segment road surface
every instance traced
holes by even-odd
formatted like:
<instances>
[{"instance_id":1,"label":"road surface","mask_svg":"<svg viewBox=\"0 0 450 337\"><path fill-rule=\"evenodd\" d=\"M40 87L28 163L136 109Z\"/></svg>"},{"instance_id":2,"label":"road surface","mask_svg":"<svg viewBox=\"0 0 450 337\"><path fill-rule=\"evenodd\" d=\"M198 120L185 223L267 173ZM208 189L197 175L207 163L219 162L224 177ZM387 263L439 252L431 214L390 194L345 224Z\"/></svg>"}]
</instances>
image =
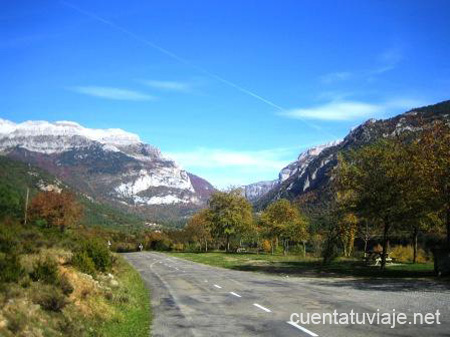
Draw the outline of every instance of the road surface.
<instances>
[{"instance_id":1,"label":"road surface","mask_svg":"<svg viewBox=\"0 0 450 337\"><path fill-rule=\"evenodd\" d=\"M307 278L276 276L257 273L229 270L196 263L155 252L140 252L123 255L139 271L152 293L153 322L152 333L153 337L165 336L170 337L209 336L332 336L339 337L362 336L366 337L375 336L450 336L450 288L444 284L427 281L413 280L409 281L363 280L348 278ZM339 315L353 312L374 314L391 313L406 313L408 322L412 322L414 313L434 313L439 310L439 320L441 324L406 324L392 328L388 325L376 324L332 324L327 321L323 324L305 324L301 322L291 323L291 313L303 314L306 320L306 313L332 313L335 309ZM294 316L294 322L299 317Z\"/></svg>"}]
</instances>

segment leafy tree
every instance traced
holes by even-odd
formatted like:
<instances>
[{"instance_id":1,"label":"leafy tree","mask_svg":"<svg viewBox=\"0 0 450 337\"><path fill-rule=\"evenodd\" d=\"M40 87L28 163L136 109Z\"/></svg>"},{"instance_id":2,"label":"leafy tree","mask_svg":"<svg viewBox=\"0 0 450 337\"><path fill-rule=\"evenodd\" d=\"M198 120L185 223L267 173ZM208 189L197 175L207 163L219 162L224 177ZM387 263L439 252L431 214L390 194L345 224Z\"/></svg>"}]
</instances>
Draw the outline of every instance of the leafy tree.
<instances>
[{"instance_id":1,"label":"leafy tree","mask_svg":"<svg viewBox=\"0 0 450 337\"><path fill-rule=\"evenodd\" d=\"M66 227L76 224L82 217L82 208L76 200L74 194L64 191L60 193L53 191L45 191L37 194L32 200L29 211L31 219L35 221L44 220L48 227L56 227L63 231L64 231Z\"/></svg>"},{"instance_id":2,"label":"leafy tree","mask_svg":"<svg viewBox=\"0 0 450 337\"><path fill-rule=\"evenodd\" d=\"M22 202L20 194L12 187L4 184L0 184L0 220L8 216L15 218L19 218L22 214Z\"/></svg>"},{"instance_id":3,"label":"leafy tree","mask_svg":"<svg viewBox=\"0 0 450 337\"><path fill-rule=\"evenodd\" d=\"M421 187L424 188L427 204L428 216L433 217L432 212L436 212L444 216L447 235L447 247L450 251L450 126L441 122L437 122L430 128L424 130L419 138L415 141L412 158L417 176L421 179Z\"/></svg>"},{"instance_id":4,"label":"leafy tree","mask_svg":"<svg viewBox=\"0 0 450 337\"><path fill-rule=\"evenodd\" d=\"M222 192L220 191L213 193L209 201L209 210L212 233L218 238L225 239L226 247L226 251L230 252L230 242L231 238L241 235L250 229L253 221L252 209L251 205L242 194L240 190L236 189L226 192Z\"/></svg>"},{"instance_id":5,"label":"leafy tree","mask_svg":"<svg viewBox=\"0 0 450 337\"><path fill-rule=\"evenodd\" d=\"M381 269L385 268L390 233L393 226L399 222L409 207L406 196L410 191L401 187L406 185L405 180L409 179L405 172L405 166L402 145L396 141L382 140L374 144L349 153L347 159L340 155L338 159L336 186L341 193L345 193L351 198L347 202L358 215L382 227L383 233L382 256Z\"/></svg>"},{"instance_id":6,"label":"leafy tree","mask_svg":"<svg viewBox=\"0 0 450 337\"><path fill-rule=\"evenodd\" d=\"M204 243L205 251L206 253L208 250L208 243L212 241L211 232L210 211L207 209L205 209L200 211L193 215L193 217L189 220L187 225L184 229L184 233L187 235L188 240L196 242L200 244L200 248Z\"/></svg>"},{"instance_id":7,"label":"leafy tree","mask_svg":"<svg viewBox=\"0 0 450 337\"><path fill-rule=\"evenodd\" d=\"M272 255L274 246L276 246L275 242L279 239L283 239L283 251L285 255L288 249L289 241L294 241L298 242L307 238L307 222L301 215L298 209L291 204L287 199L281 199L269 205L264 211L261 216L261 221L268 237L272 238Z\"/></svg>"}]
</instances>

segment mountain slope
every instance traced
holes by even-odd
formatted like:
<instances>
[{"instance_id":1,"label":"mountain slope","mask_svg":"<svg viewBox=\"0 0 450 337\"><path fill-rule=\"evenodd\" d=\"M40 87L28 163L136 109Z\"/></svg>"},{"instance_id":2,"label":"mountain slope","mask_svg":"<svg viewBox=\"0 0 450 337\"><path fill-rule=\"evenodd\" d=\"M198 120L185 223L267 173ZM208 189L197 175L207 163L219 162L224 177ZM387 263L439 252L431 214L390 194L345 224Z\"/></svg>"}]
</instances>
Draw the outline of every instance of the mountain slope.
<instances>
[{"instance_id":1,"label":"mountain slope","mask_svg":"<svg viewBox=\"0 0 450 337\"><path fill-rule=\"evenodd\" d=\"M199 177L193 176L179 167L174 161L164 157L158 149L142 142L137 135L118 129L89 129L73 122L59 122L31 121L17 124L4 120L0 120L0 153L14 159L35 165L48 171L66 183L98 201L129 211L140 214L151 221L161 221L167 218L167 206L171 206L172 214L171 221L182 218L203 205L214 190L213 186Z\"/></svg>"},{"instance_id":2,"label":"mountain slope","mask_svg":"<svg viewBox=\"0 0 450 337\"><path fill-rule=\"evenodd\" d=\"M0 156L0 186L16 191L20 196L25 201L27 188L30 188L30 199L40 191L47 191L51 190L58 191L65 189L72 190L77 196L78 201L84 206L84 217L81 224L88 226L100 226L125 230L143 228L144 224L144 220L136 215L120 211L107 205L95 202L83 194L70 188L57 178L49 173L39 168L2 156Z\"/></svg>"},{"instance_id":3,"label":"mountain slope","mask_svg":"<svg viewBox=\"0 0 450 337\"><path fill-rule=\"evenodd\" d=\"M337 155L339 151L345 151L358 148L384 138L393 137L406 131L418 131L437 120L443 120L450 121L450 101L445 101L437 104L415 109L385 120L369 120L354 129L345 137L343 141L334 143L324 148L317 154L301 165L294 166L285 179L255 201L256 208L261 209L277 199L284 198L297 201L306 212L314 216L319 216L331 199L331 193L329 189L332 169L337 165Z\"/></svg>"}]
</instances>

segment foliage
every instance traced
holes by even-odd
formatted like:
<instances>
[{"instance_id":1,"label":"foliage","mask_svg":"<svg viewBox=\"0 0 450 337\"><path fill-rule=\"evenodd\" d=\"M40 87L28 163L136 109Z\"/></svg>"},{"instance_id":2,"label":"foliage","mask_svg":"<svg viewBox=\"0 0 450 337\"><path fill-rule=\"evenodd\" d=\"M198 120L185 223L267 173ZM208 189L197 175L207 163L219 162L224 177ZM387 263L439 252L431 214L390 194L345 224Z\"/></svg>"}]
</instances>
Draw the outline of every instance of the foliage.
<instances>
[{"instance_id":1,"label":"foliage","mask_svg":"<svg viewBox=\"0 0 450 337\"><path fill-rule=\"evenodd\" d=\"M66 227L77 224L82 216L82 208L76 200L74 194L66 191L60 193L53 191L46 191L38 193L32 200L29 211L31 219L35 221L44 219L49 227L53 226L58 228L62 231L64 231Z\"/></svg>"},{"instance_id":2,"label":"foliage","mask_svg":"<svg viewBox=\"0 0 450 337\"><path fill-rule=\"evenodd\" d=\"M72 265L82 272L93 276L96 274L96 270L95 265L92 259L87 253L86 251L77 251L73 256L71 262Z\"/></svg>"},{"instance_id":3,"label":"foliage","mask_svg":"<svg viewBox=\"0 0 450 337\"><path fill-rule=\"evenodd\" d=\"M52 259L48 258L44 259L40 258L34 265L30 276L33 281L40 281L49 284L57 284L59 280L59 275L58 268L56 262Z\"/></svg>"},{"instance_id":4,"label":"foliage","mask_svg":"<svg viewBox=\"0 0 450 337\"><path fill-rule=\"evenodd\" d=\"M217 238L221 238L225 240L225 246L227 251L230 251L230 239L244 234L251 229L253 219L252 218L252 206L245 198L240 190L236 189L228 192L217 192L213 193L209 201L209 210L212 233Z\"/></svg>"},{"instance_id":5,"label":"foliage","mask_svg":"<svg viewBox=\"0 0 450 337\"><path fill-rule=\"evenodd\" d=\"M21 265L17 254L0 254L0 283L5 282L3 283L12 282L18 282L25 274L24 270Z\"/></svg>"},{"instance_id":6,"label":"foliage","mask_svg":"<svg viewBox=\"0 0 450 337\"><path fill-rule=\"evenodd\" d=\"M398 245L393 247L392 247L390 251L390 257L395 258L396 263L397 262L408 263L414 262L414 250L413 246L410 245L406 246L402 245ZM416 259L416 262L420 263L424 263L429 262L429 257L428 259L427 255L423 249L419 249L418 252Z\"/></svg>"},{"instance_id":7,"label":"foliage","mask_svg":"<svg viewBox=\"0 0 450 337\"><path fill-rule=\"evenodd\" d=\"M209 209L205 209L200 211L192 216L192 218L188 221L187 226L182 230L186 235L186 239L191 242L198 242L201 248L204 244L205 251L208 251L208 243L212 242L211 231L211 224L210 220L211 216Z\"/></svg>"},{"instance_id":8,"label":"foliage","mask_svg":"<svg viewBox=\"0 0 450 337\"><path fill-rule=\"evenodd\" d=\"M288 243L290 241L297 242L302 241L306 241L308 237L307 226L307 222L300 214L299 210L295 207L286 199L281 199L269 205L264 211L261 216L261 222L266 236L272 239L273 243L278 239L282 239L284 242L284 252L287 253Z\"/></svg>"},{"instance_id":9,"label":"foliage","mask_svg":"<svg viewBox=\"0 0 450 337\"><path fill-rule=\"evenodd\" d=\"M104 272L110 269L111 265L111 258L110 253L106 244L98 239L92 239L88 240L83 240L80 244L76 254L82 253L78 257L83 260L84 267L88 268L89 261L82 255L84 254L91 259L94 265L96 270Z\"/></svg>"},{"instance_id":10,"label":"foliage","mask_svg":"<svg viewBox=\"0 0 450 337\"><path fill-rule=\"evenodd\" d=\"M45 310L56 312L60 312L68 303L68 301L60 289L56 288L55 286L51 286L47 285L48 286L42 286L40 290L34 297L34 302L39 305Z\"/></svg>"},{"instance_id":11,"label":"foliage","mask_svg":"<svg viewBox=\"0 0 450 337\"><path fill-rule=\"evenodd\" d=\"M22 200L21 196L14 187L6 183L0 182L0 219L8 217L18 218L22 216Z\"/></svg>"}]
</instances>

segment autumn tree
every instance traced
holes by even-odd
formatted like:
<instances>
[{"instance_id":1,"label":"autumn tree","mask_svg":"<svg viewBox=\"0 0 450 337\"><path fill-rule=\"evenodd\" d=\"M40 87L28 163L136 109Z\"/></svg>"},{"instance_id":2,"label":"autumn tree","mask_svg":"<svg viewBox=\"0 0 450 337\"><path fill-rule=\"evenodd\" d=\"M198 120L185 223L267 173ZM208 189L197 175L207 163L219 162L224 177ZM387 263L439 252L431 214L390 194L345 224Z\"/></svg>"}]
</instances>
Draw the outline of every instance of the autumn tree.
<instances>
[{"instance_id":1,"label":"autumn tree","mask_svg":"<svg viewBox=\"0 0 450 337\"><path fill-rule=\"evenodd\" d=\"M348 194L351 198L350 203L359 216L382 227L382 254L381 269L385 268L390 233L392 229L401 219L405 211L409 206L405 204L406 200L405 195L410 192L401 188L408 178L404 171L405 166L401 143L394 141L382 140L374 144L349 153L346 158L341 154L338 159L339 164L336 170L336 185L339 192Z\"/></svg>"},{"instance_id":2,"label":"autumn tree","mask_svg":"<svg viewBox=\"0 0 450 337\"><path fill-rule=\"evenodd\" d=\"M208 243L212 241L211 233L211 229L210 212L207 208L198 212L192 216L184 229L184 232L189 240L200 244L200 249L204 245L206 253L208 250Z\"/></svg>"},{"instance_id":3,"label":"autumn tree","mask_svg":"<svg viewBox=\"0 0 450 337\"><path fill-rule=\"evenodd\" d=\"M226 251L230 252L230 240L248 231L251 226L253 221L252 214L252 207L239 189L224 192L220 191L213 193L209 201L209 208L212 233L217 238L225 239Z\"/></svg>"},{"instance_id":4,"label":"autumn tree","mask_svg":"<svg viewBox=\"0 0 450 337\"><path fill-rule=\"evenodd\" d=\"M64 191L60 193L53 191L46 191L38 193L32 200L29 209L30 217L33 221L44 220L48 227L56 227L63 231L68 227L74 225L81 219L83 211L81 205L77 202L74 194L69 192Z\"/></svg>"},{"instance_id":5,"label":"autumn tree","mask_svg":"<svg viewBox=\"0 0 450 337\"><path fill-rule=\"evenodd\" d=\"M421 186L426 186L427 197L425 200L429 215L434 216L429 213L436 212L444 217L447 236L447 249L450 249L450 127L446 124L442 122L437 122L430 128L425 129L414 143L414 152L412 158L417 175L423 180Z\"/></svg>"},{"instance_id":6,"label":"autumn tree","mask_svg":"<svg viewBox=\"0 0 450 337\"><path fill-rule=\"evenodd\" d=\"M264 211L261 216L261 222L266 234L272 241L272 254L279 239L283 240L283 251L286 255L289 246L289 242L292 241L298 242L299 241L306 240L308 234L307 229L307 222L301 215L298 209L291 204L287 199L281 199L269 205Z\"/></svg>"}]
</instances>

